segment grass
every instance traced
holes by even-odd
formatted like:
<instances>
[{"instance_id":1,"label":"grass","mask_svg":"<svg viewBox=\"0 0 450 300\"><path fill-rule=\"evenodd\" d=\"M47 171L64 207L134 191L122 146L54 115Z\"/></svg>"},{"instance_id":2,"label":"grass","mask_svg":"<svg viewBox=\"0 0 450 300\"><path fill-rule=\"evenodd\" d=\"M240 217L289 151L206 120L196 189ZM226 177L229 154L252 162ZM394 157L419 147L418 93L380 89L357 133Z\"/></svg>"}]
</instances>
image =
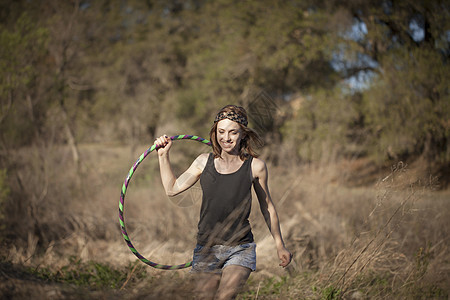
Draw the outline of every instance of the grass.
<instances>
[{"instance_id":1,"label":"grass","mask_svg":"<svg viewBox=\"0 0 450 300\"><path fill-rule=\"evenodd\" d=\"M449 268L450 204L448 191L435 190L436 180L432 177L425 179L413 168L400 163L380 176L376 184L356 187L341 179L352 177L350 164L328 164L312 166L284 166L280 162L278 166L269 166L270 188L280 216L282 231L287 245L294 255L293 265L288 271L279 267L275 246L254 199L251 221L257 245L258 265L238 299L449 299ZM27 286L36 291L34 297L46 299L49 287L56 290L61 299L75 297L90 299L93 290L96 297L128 299L189 298L192 282L187 270L173 272L153 269L137 261L122 239L118 225L118 203L121 185L132 163L147 147L141 146L132 154L126 147L102 147L90 145L81 148L83 163L80 177L74 173L70 161L63 160L68 149L56 148L45 155L20 152L11 157L19 171L18 179L4 178L10 187L10 201L4 212L8 232L2 245L3 259L1 273L0 296L5 295L11 285L23 290ZM139 252L154 261L167 264L179 264L191 260L200 203L197 189L171 201L164 195L157 172L157 165L150 155L141 165L134 175L127 192L125 215L128 233ZM173 159L178 172L189 164L174 149ZM194 154L197 148L194 143L183 145L183 152ZM34 176L43 169L43 176Z\"/></svg>"},{"instance_id":2,"label":"grass","mask_svg":"<svg viewBox=\"0 0 450 300\"><path fill-rule=\"evenodd\" d=\"M114 268L106 264L91 261L84 263L78 257L71 257L68 264L54 271L48 268L37 268L39 269L30 268L31 273L44 280L55 282L66 283L98 289L107 288L118 289L124 284L127 278L128 269L120 270ZM141 270L135 273L135 278L138 280L143 278Z\"/></svg>"}]
</instances>

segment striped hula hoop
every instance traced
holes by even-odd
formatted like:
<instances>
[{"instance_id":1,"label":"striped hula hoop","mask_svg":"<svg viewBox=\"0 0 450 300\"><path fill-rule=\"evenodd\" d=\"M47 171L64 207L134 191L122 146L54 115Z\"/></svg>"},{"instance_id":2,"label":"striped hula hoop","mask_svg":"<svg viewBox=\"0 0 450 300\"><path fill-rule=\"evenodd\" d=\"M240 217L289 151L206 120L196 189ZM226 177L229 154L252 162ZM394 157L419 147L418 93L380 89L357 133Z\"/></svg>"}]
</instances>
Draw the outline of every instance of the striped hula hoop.
<instances>
[{"instance_id":1,"label":"striped hula hoop","mask_svg":"<svg viewBox=\"0 0 450 300\"><path fill-rule=\"evenodd\" d=\"M129 172L122 187L119 205L119 221L123 237L128 246L131 251L139 260L148 265L157 269L170 270L176 270L191 267L192 261L183 264L177 265L165 265L156 263L151 261L144 257L136 250L131 241L126 230L125 224L124 213L125 197L128 185L135 171L139 165L147 156L150 153L159 147L153 145L143 153L138 159L132 167ZM176 135L169 138L174 141L177 140L193 140L198 141L204 144L211 146L211 142L207 140L197 136L187 135Z\"/></svg>"}]
</instances>

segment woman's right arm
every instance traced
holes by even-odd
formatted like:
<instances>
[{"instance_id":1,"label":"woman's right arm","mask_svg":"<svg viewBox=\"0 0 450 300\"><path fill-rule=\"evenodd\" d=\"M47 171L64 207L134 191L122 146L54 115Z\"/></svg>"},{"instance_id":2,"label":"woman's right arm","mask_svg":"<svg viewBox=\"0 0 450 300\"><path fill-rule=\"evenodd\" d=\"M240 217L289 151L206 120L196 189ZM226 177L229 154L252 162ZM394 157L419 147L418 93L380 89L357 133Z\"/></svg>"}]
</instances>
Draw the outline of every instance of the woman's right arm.
<instances>
[{"instance_id":1,"label":"woman's right arm","mask_svg":"<svg viewBox=\"0 0 450 300\"><path fill-rule=\"evenodd\" d=\"M155 140L155 144L160 147L157 151L158 155L162 182L167 195L171 197L179 194L194 185L200 177L206 164L208 154L202 154L198 156L187 170L177 178L175 176L171 168L169 156L169 151L172 145L172 140L168 136L164 135Z\"/></svg>"}]
</instances>

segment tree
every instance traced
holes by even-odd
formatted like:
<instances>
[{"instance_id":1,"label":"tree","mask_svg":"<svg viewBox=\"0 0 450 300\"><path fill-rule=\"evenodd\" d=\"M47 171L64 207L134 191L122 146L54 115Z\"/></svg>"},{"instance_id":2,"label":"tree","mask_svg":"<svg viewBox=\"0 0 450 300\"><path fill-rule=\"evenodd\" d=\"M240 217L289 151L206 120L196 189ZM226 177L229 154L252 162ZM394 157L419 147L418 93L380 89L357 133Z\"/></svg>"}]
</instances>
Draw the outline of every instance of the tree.
<instances>
[{"instance_id":1,"label":"tree","mask_svg":"<svg viewBox=\"0 0 450 300\"><path fill-rule=\"evenodd\" d=\"M0 24L0 101L1 105L0 110L0 138L3 150L26 144L30 140L34 139L35 135L39 133L38 129L43 121L43 117L37 109L37 105L43 104L32 100L32 89L39 85L40 81L37 70L33 66L39 64L45 53L45 49L48 39L48 31L42 27L35 27L31 18L27 13L23 13L14 25Z\"/></svg>"},{"instance_id":2,"label":"tree","mask_svg":"<svg viewBox=\"0 0 450 300\"><path fill-rule=\"evenodd\" d=\"M449 162L450 156L448 145L450 136L447 121L450 114L449 102L448 79L449 68L448 61L450 52L449 41L445 34L449 27L449 11L445 1L385 1L382 5L360 15L354 14L358 19L366 24L368 33L362 40L365 44L364 53L370 56L379 66L370 88L363 92L366 125L371 134L369 136L369 147L376 153L395 159L424 155L427 161Z\"/></svg>"},{"instance_id":3,"label":"tree","mask_svg":"<svg viewBox=\"0 0 450 300\"><path fill-rule=\"evenodd\" d=\"M324 6L315 12L332 9L341 12L341 18L353 20L336 33L338 38L332 46L333 58L330 62L339 73L343 81L339 92L329 95L327 101L311 94L313 101L303 102L297 115L301 118L310 114L310 118L287 123L286 130L290 129L301 134L299 152L304 154L306 149L326 141L323 134L318 131L321 122L330 122L337 115L348 116L339 120L335 126L328 127L326 136L341 137L341 143L337 144L339 153L352 156L369 155L379 163L388 160L408 159L423 156L429 162L449 163L449 135L448 118L449 112L448 73L449 41L446 33L449 27L448 8L444 1L370 1L363 4L357 1L330 2L328 7ZM336 105L336 101L343 101L347 104L330 111L327 107Z\"/></svg>"}]
</instances>

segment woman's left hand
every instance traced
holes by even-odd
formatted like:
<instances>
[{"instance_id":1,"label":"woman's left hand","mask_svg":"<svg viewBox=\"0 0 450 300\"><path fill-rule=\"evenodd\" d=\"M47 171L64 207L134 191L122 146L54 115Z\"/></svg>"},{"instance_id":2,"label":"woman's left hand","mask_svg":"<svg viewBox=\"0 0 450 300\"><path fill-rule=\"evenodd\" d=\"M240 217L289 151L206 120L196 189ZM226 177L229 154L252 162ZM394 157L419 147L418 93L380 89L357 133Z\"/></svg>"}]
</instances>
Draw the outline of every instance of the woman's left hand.
<instances>
[{"instance_id":1,"label":"woman's left hand","mask_svg":"<svg viewBox=\"0 0 450 300\"><path fill-rule=\"evenodd\" d=\"M290 263L292 258L292 254L283 246L278 249L277 248L278 256L281 262L279 265L283 267L285 267Z\"/></svg>"}]
</instances>

